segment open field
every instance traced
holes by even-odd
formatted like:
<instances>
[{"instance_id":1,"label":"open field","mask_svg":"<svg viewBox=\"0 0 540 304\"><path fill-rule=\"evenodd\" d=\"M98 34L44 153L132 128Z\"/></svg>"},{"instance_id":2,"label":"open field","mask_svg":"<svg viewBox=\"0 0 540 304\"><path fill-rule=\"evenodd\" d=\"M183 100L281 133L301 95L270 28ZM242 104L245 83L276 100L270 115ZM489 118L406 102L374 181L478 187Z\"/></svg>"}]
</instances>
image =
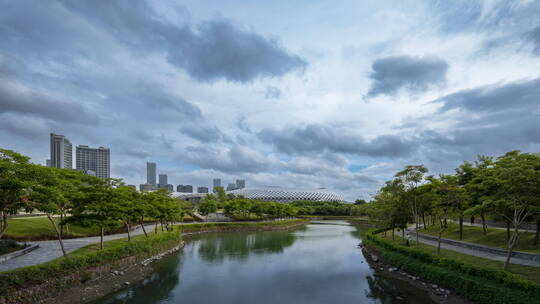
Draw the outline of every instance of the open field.
<instances>
[{"instance_id":1,"label":"open field","mask_svg":"<svg viewBox=\"0 0 540 304\"><path fill-rule=\"evenodd\" d=\"M462 241L507 249L506 238L506 229L489 229L485 236L481 227L463 225L463 237ZM536 246L533 244L535 233L527 232L521 232L519 242L515 250L520 251L540 254L540 244ZM459 226L457 223L449 222L448 227L441 237L455 240L459 240ZM438 235L438 226L428 226L427 230L421 229L419 232L436 236Z\"/></svg>"}]
</instances>

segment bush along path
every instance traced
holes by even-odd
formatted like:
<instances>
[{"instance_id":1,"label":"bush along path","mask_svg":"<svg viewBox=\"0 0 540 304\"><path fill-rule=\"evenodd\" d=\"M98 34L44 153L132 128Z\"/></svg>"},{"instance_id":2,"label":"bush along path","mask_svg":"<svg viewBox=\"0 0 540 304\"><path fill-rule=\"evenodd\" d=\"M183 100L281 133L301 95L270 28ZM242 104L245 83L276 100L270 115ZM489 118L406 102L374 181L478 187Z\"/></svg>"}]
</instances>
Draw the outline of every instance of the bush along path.
<instances>
[{"instance_id":1,"label":"bush along path","mask_svg":"<svg viewBox=\"0 0 540 304\"><path fill-rule=\"evenodd\" d=\"M170 231L148 233L148 237L141 235L132 236L129 243L126 238L112 240L105 242L104 249L98 250L99 244L88 245L70 253L67 258L60 257L52 261L43 264L26 267L0 273L0 304L39 303L50 303L43 300L52 299L54 304L73 303L85 303L130 285L133 281L140 281L152 273L151 263L170 253L177 251L183 244L183 239L195 234L211 232L242 231L254 231L287 229L309 223L304 220L280 220L268 222L240 222L174 225Z\"/></svg>"},{"instance_id":2,"label":"bush along path","mask_svg":"<svg viewBox=\"0 0 540 304\"><path fill-rule=\"evenodd\" d=\"M416 248L399 245L383 239L375 233L381 230L368 232L363 244L369 251L378 253L378 257L385 263L392 265L398 269L411 275L420 277L433 283L452 290L476 303L497 304L540 303L540 285L519 276L506 271L466 264L456 260L439 257Z\"/></svg>"}]
</instances>

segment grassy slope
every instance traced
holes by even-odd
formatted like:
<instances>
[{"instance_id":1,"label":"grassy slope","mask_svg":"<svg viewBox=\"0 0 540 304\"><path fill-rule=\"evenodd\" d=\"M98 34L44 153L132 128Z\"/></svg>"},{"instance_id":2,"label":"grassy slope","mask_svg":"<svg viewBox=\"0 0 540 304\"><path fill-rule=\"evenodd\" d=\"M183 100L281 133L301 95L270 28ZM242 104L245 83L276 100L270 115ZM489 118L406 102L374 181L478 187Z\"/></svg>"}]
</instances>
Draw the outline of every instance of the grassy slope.
<instances>
[{"instance_id":1,"label":"grassy slope","mask_svg":"<svg viewBox=\"0 0 540 304\"><path fill-rule=\"evenodd\" d=\"M481 227L463 225L463 241L507 249L506 238L506 230L504 229L488 228L488 232L485 236ZM520 232L520 239L518 245L515 250L533 253L540 254L540 245L536 246L533 245L534 233L528 232ZM450 239L459 240L459 224L450 222L448 224L448 228L441 237ZM436 236L438 235L438 226L429 226L427 230L420 230L421 233L430 234Z\"/></svg>"},{"instance_id":2,"label":"grassy slope","mask_svg":"<svg viewBox=\"0 0 540 304\"><path fill-rule=\"evenodd\" d=\"M52 225L48 218L44 217L34 217L30 218L12 218L8 220L9 226L4 238L12 238L16 239L25 238L39 239L56 238L56 234ZM69 225L69 231L66 235L74 237L99 234L99 229L95 227L91 228L85 228L73 225Z\"/></svg>"},{"instance_id":3,"label":"grassy slope","mask_svg":"<svg viewBox=\"0 0 540 304\"><path fill-rule=\"evenodd\" d=\"M464 263L472 264L478 266L487 267L499 270L503 268L503 262L495 261L461 253L445 249L441 249L441 256L443 257L460 261ZM512 264L508 267L510 272L516 274L521 275L527 279L540 284L540 267L527 266L523 265ZM419 248L424 251L434 254L436 254L436 247L425 244L420 244ZM396 236L394 243L403 244L403 238ZM385 239L388 241L392 242L392 238L389 234Z\"/></svg>"}]
</instances>

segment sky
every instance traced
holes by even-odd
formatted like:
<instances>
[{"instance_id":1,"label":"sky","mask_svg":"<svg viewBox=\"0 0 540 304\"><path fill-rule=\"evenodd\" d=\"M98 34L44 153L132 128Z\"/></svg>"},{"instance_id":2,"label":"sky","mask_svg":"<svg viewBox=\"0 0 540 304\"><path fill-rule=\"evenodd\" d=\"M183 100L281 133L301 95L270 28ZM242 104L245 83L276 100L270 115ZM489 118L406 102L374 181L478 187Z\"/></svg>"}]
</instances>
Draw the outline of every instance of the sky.
<instances>
[{"instance_id":1,"label":"sky","mask_svg":"<svg viewBox=\"0 0 540 304\"><path fill-rule=\"evenodd\" d=\"M170 183L210 186L213 178L221 178L223 185L244 178L248 187L277 186L292 188L329 188L349 200L368 199L405 164L425 164L432 174L450 173L465 160L474 161L478 155L497 156L512 150L537 153L540 147L540 1L401 1L269 1L220 1L198 0L178 1L0 0L0 146L30 156L33 162L43 164L49 157L49 133L63 134L75 145L103 146L111 148L111 176L136 185L146 182L146 161L157 162L158 172L168 174Z\"/></svg>"}]
</instances>

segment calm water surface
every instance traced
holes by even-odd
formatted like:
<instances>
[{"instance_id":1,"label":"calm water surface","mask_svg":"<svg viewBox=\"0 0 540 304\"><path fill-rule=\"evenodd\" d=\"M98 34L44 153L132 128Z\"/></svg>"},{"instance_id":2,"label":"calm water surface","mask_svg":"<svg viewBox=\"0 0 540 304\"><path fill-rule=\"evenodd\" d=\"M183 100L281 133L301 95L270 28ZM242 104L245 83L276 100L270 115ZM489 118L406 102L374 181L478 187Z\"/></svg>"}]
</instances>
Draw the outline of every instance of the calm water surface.
<instances>
[{"instance_id":1,"label":"calm water surface","mask_svg":"<svg viewBox=\"0 0 540 304\"><path fill-rule=\"evenodd\" d=\"M220 303L249 304L281 303L285 304L352 303L416 303L423 304L432 303L425 293L397 280L387 279L376 276L365 260L361 251L357 246L365 229L356 227L341 221L325 221L312 223L302 228L286 231L252 232L209 234L198 236L189 240L183 250L156 263L156 273L150 278L119 293L111 295L94 303L138 303Z\"/></svg>"}]
</instances>

